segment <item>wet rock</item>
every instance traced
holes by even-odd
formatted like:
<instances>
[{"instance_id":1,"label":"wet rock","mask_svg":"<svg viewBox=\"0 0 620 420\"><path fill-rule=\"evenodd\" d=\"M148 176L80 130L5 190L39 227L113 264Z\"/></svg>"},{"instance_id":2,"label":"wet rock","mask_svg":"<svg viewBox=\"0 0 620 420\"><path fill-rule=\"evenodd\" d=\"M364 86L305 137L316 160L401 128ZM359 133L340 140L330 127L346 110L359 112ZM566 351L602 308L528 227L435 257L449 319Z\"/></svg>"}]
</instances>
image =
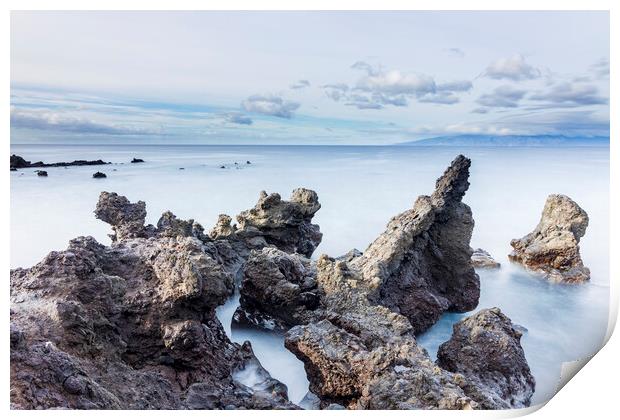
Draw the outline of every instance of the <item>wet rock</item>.
<instances>
[{"instance_id":1,"label":"wet rock","mask_svg":"<svg viewBox=\"0 0 620 420\"><path fill-rule=\"evenodd\" d=\"M521 408L529 406L535 387L535 381L527 362L520 341L522 334L497 307L483 310L453 325L453 334L450 340L439 347L437 364L444 369L464 376L475 385L464 386L465 391L485 409L506 408Z\"/></svg>"},{"instance_id":2,"label":"wet rock","mask_svg":"<svg viewBox=\"0 0 620 420\"><path fill-rule=\"evenodd\" d=\"M590 277L590 271L584 265L579 252L579 241L585 235L589 220L586 212L567 196L552 194L547 199L539 222L534 231L520 239L512 239L511 244L513 250L509 257L511 261L521 264L528 269L540 274L552 281L566 283L582 283L588 281Z\"/></svg>"},{"instance_id":3,"label":"wet rock","mask_svg":"<svg viewBox=\"0 0 620 420\"><path fill-rule=\"evenodd\" d=\"M118 241L128 238L144 236L145 232L146 205L142 200L135 203L130 203L128 199L115 193L101 192L100 196L94 212L97 219L99 219L111 225L114 233L111 237L114 241Z\"/></svg>"},{"instance_id":4,"label":"wet rock","mask_svg":"<svg viewBox=\"0 0 620 420\"><path fill-rule=\"evenodd\" d=\"M423 332L433 325L445 311L466 312L477 307L480 291L480 283L471 261L472 251L470 243L474 222L470 208L461 201L469 186L468 180L470 160L460 154L437 181L435 190L431 196L419 196L412 208L393 218L389 223L385 232L372 243L356 263L362 270L365 281L371 285L372 291L370 298L373 302L383 305L407 317L412 324L416 333Z\"/></svg>"},{"instance_id":5,"label":"wet rock","mask_svg":"<svg viewBox=\"0 0 620 420\"><path fill-rule=\"evenodd\" d=\"M19 169L23 168L40 167L58 167L81 166L86 166L103 165L110 164L110 162L105 162L100 159L91 161L85 160L76 160L69 162L61 162L51 163L47 164L40 161L32 163L19 156L13 154L10 158L10 167Z\"/></svg>"},{"instance_id":6,"label":"wet rock","mask_svg":"<svg viewBox=\"0 0 620 420\"><path fill-rule=\"evenodd\" d=\"M47 171L39 170L37 171L36 172L37 176L43 177L47 177L48 175Z\"/></svg>"},{"instance_id":7,"label":"wet rock","mask_svg":"<svg viewBox=\"0 0 620 420\"><path fill-rule=\"evenodd\" d=\"M99 172L95 172L92 177L97 179L101 178L105 178L107 177L105 173Z\"/></svg>"},{"instance_id":8,"label":"wet rock","mask_svg":"<svg viewBox=\"0 0 620 420\"><path fill-rule=\"evenodd\" d=\"M130 163L144 163L144 160L139 158L135 158L135 156L131 161Z\"/></svg>"},{"instance_id":9,"label":"wet rock","mask_svg":"<svg viewBox=\"0 0 620 420\"><path fill-rule=\"evenodd\" d=\"M289 254L272 247L268 247L257 251L252 251L244 267L244 271L240 289L240 306L235 313L233 320L239 324L248 324L268 329L273 329L286 331L292 326L309 322L318 316L317 310L320 304L320 298L316 280L316 270L310 260L298 254Z\"/></svg>"},{"instance_id":10,"label":"wet rock","mask_svg":"<svg viewBox=\"0 0 620 420\"><path fill-rule=\"evenodd\" d=\"M239 214L237 218L239 225L240 234L249 239L260 236L268 243L286 252L297 253L310 257L323 238L318 226L311 223L312 217L321 207L316 192L303 188L294 190L289 201L282 200L279 194L275 193L268 195L263 190L255 207Z\"/></svg>"},{"instance_id":11,"label":"wet rock","mask_svg":"<svg viewBox=\"0 0 620 420\"><path fill-rule=\"evenodd\" d=\"M297 407L288 401L286 387L274 379L261 367L261 383L251 388L237 381L234 376L256 360L249 345L240 346L230 341L215 315L215 309L233 294L233 276L222 263L213 244L193 235L174 235L173 232L187 233L188 222L182 221L170 214L164 216L158 228L144 226L145 203L131 203L125 198L112 193L102 193L95 213L99 218L113 225L117 234L111 247L104 246L91 237L80 237L71 241L67 250L48 254L40 263L29 269L11 270L11 403L14 408L126 409L239 408L260 409Z\"/></svg>"},{"instance_id":12,"label":"wet rock","mask_svg":"<svg viewBox=\"0 0 620 420\"><path fill-rule=\"evenodd\" d=\"M247 165L250 165L251 163L248 159L246 162Z\"/></svg>"},{"instance_id":13,"label":"wet rock","mask_svg":"<svg viewBox=\"0 0 620 420\"><path fill-rule=\"evenodd\" d=\"M499 268L501 264L494 260L492 256L486 251L482 249L478 248L478 249L474 250L471 258L473 266L476 268L490 268L488 269Z\"/></svg>"}]
</instances>

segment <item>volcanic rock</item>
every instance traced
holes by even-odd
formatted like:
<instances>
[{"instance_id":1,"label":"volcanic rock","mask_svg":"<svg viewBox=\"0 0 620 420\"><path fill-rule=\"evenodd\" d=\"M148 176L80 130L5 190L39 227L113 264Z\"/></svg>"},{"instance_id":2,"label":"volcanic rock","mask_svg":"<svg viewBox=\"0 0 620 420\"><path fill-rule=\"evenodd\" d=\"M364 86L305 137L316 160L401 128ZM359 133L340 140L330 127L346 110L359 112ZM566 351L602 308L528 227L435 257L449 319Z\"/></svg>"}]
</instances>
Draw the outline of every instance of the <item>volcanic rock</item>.
<instances>
[{"instance_id":1,"label":"volcanic rock","mask_svg":"<svg viewBox=\"0 0 620 420\"><path fill-rule=\"evenodd\" d=\"M520 239L512 239L511 244L513 250L509 257L511 261L518 263L554 282L571 283L582 283L588 281L590 277L590 270L584 266L579 250L579 241L585 234L589 221L588 214L571 199L564 195L551 194L547 199L539 222L534 231Z\"/></svg>"},{"instance_id":2,"label":"volcanic rock","mask_svg":"<svg viewBox=\"0 0 620 420\"><path fill-rule=\"evenodd\" d=\"M467 385L466 392L480 403L481 408L490 409L499 407L508 408L521 408L529 406L535 387L535 381L527 362L520 341L522 334L512 322L497 307L483 310L453 325L452 338L439 347L437 363L440 367L454 373L461 373L476 386Z\"/></svg>"},{"instance_id":3,"label":"volcanic rock","mask_svg":"<svg viewBox=\"0 0 620 420\"><path fill-rule=\"evenodd\" d=\"M482 249L478 248L474 250L471 258L473 266L476 268L487 268L491 269L494 268L498 268L502 265L493 259L493 258L488 252Z\"/></svg>"},{"instance_id":4,"label":"volcanic rock","mask_svg":"<svg viewBox=\"0 0 620 420\"><path fill-rule=\"evenodd\" d=\"M105 178L107 177L105 173L99 172L95 172L92 177L95 178Z\"/></svg>"}]
</instances>

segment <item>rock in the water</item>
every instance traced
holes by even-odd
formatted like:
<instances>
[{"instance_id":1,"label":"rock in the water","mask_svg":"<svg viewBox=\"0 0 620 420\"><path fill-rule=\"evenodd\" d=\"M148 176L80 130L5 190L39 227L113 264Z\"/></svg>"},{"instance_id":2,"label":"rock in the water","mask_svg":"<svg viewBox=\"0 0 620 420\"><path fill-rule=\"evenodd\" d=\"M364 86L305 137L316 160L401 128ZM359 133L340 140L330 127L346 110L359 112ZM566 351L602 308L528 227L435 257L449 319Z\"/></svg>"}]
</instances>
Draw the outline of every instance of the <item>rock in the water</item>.
<instances>
[{"instance_id":1,"label":"rock in the water","mask_svg":"<svg viewBox=\"0 0 620 420\"><path fill-rule=\"evenodd\" d=\"M191 223L179 220L171 214L163 215L157 228L144 226L145 207L143 202L132 204L125 198L112 193L102 193L95 213L99 218L113 225L117 236L111 247L106 247L90 237L80 237L71 241L67 250L50 253L43 261L29 269L11 270L11 403L13 408L134 409L297 408L288 401L286 387L269 376L254 357L249 345L240 346L230 341L215 315L215 309L233 294L233 276L224 265L216 247ZM239 382L239 374L253 363L261 381L247 385Z\"/></svg>"},{"instance_id":2,"label":"rock in the water","mask_svg":"<svg viewBox=\"0 0 620 420\"><path fill-rule=\"evenodd\" d=\"M466 312L477 307L480 291L480 283L471 261L472 252L470 241L474 224L471 209L461 201L468 188L470 160L460 154L437 181L435 190L431 196L419 196L412 208L393 218L389 223L385 232L372 243L356 263L362 269L364 278L373 290L370 297L372 301L385 306L407 317L418 334L433 325L445 311Z\"/></svg>"},{"instance_id":3,"label":"rock in the water","mask_svg":"<svg viewBox=\"0 0 620 420\"><path fill-rule=\"evenodd\" d=\"M35 167L58 167L81 166L87 166L102 165L109 164L109 162L105 162L100 159L91 161L83 160L75 160L71 162L59 162L46 164L46 163L40 161L32 163L19 156L13 154L10 158L10 166L17 169Z\"/></svg>"},{"instance_id":4,"label":"rock in the water","mask_svg":"<svg viewBox=\"0 0 620 420\"><path fill-rule=\"evenodd\" d=\"M315 310L319 307L320 299L316 281L316 269L310 260L298 254L290 254L272 247L268 247L258 251L252 251L244 267L244 271L240 289L240 306L233 317L238 324L249 324L268 329L287 330L292 326L306 323L316 318Z\"/></svg>"},{"instance_id":5,"label":"rock in the water","mask_svg":"<svg viewBox=\"0 0 620 420\"><path fill-rule=\"evenodd\" d=\"M502 265L493 259L493 258L488 252L479 248L474 250L471 258L473 266L476 268L498 268Z\"/></svg>"},{"instance_id":6,"label":"rock in the water","mask_svg":"<svg viewBox=\"0 0 620 420\"><path fill-rule=\"evenodd\" d=\"M255 207L240 213L237 217L240 232L237 233L250 240L258 236L262 237L266 242L286 252L299 253L309 258L321 241L322 237L319 226L311 223L313 216L321 207L316 192L303 188L294 190L289 201L282 200L279 194L275 193L268 195L263 190Z\"/></svg>"},{"instance_id":7,"label":"rock in the water","mask_svg":"<svg viewBox=\"0 0 620 420\"><path fill-rule=\"evenodd\" d=\"M139 158L135 158L135 156L130 163L144 163L144 160Z\"/></svg>"},{"instance_id":8,"label":"rock in the water","mask_svg":"<svg viewBox=\"0 0 620 420\"><path fill-rule=\"evenodd\" d=\"M587 213L567 196L552 194L547 198L540 221L534 231L520 239L512 239L511 244L513 251L509 256L510 260L521 264L528 269L541 274L553 282L573 283L582 283L588 281L590 277L590 270L584 265L579 252L579 241L585 235L589 220Z\"/></svg>"},{"instance_id":9,"label":"rock in the water","mask_svg":"<svg viewBox=\"0 0 620 420\"><path fill-rule=\"evenodd\" d=\"M92 177L97 179L98 178L105 178L107 177L105 173L99 172L95 172Z\"/></svg>"},{"instance_id":10,"label":"rock in the water","mask_svg":"<svg viewBox=\"0 0 620 420\"><path fill-rule=\"evenodd\" d=\"M114 231L114 235L110 235L114 241L128 238L144 236L145 226L144 226L146 215L146 204L142 200L135 203L130 203L128 199L115 193L101 192L94 214L97 218L111 225Z\"/></svg>"},{"instance_id":11,"label":"rock in the water","mask_svg":"<svg viewBox=\"0 0 620 420\"><path fill-rule=\"evenodd\" d=\"M529 406L535 387L535 381L527 362L520 341L522 334L497 307L483 310L455 324L451 339L439 347L437 363L442 368L454 373L462 374L475 385L463 389L485 409L504 408L521 408Z\"/></svg>"},{"instance_id":12,"label":"rock in the water","mask_svg":"<svg viewBox=\"0 0 620 420\"><path fill-rule=\"evenodd\" d=\"M47 177L48 175L47 171L41 170L37 170L39 171L36 171L37 176L43 177Z\"/></svg>"}]
</instances>

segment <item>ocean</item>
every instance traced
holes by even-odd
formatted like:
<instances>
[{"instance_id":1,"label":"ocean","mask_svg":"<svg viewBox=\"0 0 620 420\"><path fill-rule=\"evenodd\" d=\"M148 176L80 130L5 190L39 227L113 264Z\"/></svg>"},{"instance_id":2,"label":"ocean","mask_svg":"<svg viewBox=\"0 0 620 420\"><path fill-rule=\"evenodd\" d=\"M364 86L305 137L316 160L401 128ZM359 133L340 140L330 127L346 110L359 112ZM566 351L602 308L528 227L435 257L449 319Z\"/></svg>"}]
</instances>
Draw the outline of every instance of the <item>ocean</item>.
<instances>
[{"instance_id":1,"label":"ocean","mask_svg":"<svg viewBox=\"0 0 620 420\"><path fill-rule=\"evenodd\" d=\"M65 249L70 238L87 234L108 245L110 227L94 218L93 211L100 191L112 191L147 203L147 223L156 223L162 212L169 210L182 219L197 219L208 231L222 212L233 216L255 205L261 190L280 193L285 200L297 186L316 190L322 207L313 220L322 227L323 241L314 255L340 256L353 248L363 250L385 227L390 218L412 206L417 196L432 193L436 180L459 152L472 159L470 187L464 200L472 208L475 224L471 247L485 249L503 265L497 272L480 270L481 294L479 309L497 306L514 321L528 329L521 341L537 382L534 403L545 402L555 393L562 363L589 356L599 349L607 328L609 301L609 147L462 147L350 146L273 146L11 145L11 152L30 160L47 162L101 159L115 163L99 167L46 168L49 177L37 177L33 168L11 172L10 267L29 267L43 258L49 251ZM590 224L581 244L582 258L593 274L590 283L577 286L555 285L540 279L507 262L511 239L528 234L537 224L547 195L553 193L567 194L589 213ZM218 309L218 316L235 342L250 339L259 360L274 377L287 384L292 402L300 402L309 387L302 364L283 347L283 337L270 333L230 328L230 319L236 306L235 297ZM434 359L439 345L450 337L452 324L468 314L446 314L435 326L417 339ZM92 174L98 170L108 174L106 179L92 179ZM144 159L145 163L129 164L133 157Z\"/></svg>"}]
</instances>

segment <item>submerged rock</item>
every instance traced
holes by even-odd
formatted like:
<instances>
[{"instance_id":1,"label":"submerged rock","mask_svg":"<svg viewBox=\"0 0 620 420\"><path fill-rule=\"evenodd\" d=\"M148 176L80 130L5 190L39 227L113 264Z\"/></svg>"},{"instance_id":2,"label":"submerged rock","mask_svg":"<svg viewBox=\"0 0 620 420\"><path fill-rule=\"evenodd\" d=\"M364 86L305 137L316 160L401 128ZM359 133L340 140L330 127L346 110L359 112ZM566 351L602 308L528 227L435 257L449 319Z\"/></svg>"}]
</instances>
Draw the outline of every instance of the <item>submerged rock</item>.
<instances>
[{"instance_id":1,"label":"submerged rock","mask_svg":"<svg viewBox=\"0 0 620 420\"><path fill-rule=\"evenodd\" d=\"M47 171L39 170L37 171L36 172L37 176L43 177L47 177L48 175Z\"/></svg>"},{"instance_id":2,"label":"submerged rock","mask_svg":"<svg viewBox=\"0 0 620 420\"><path fill-rule=\"evenodd\" d=\"M130 163L144 163L144 160L139 158L135 158L135 156L131 161Z\"/></svg>"},{"instance_id":3,"label":"submerged rock","mask_svg":"<svg viewBox=\"0 0 620 420\"><path fill-rule=\"evenodd\" d=\"M371 244L355 264L362 270L364 279L372 289L370 299L374 302L385 306L407 317L413 326L415 333L423 332L433 325L445 311L465 312L473 309L477 306L480 293L480 283L471 261L472 252L470 241L474 224L471 209L461 201L468 188L470 160L460 154L437 181L435 190L431 196L419 196L412 208L393 218L388 224L386 231Z\"/></svg>"},{"instance_id":4,"label":"submerged rock","mask_svg":"<svg viewBox=\"0 0 620 420\"><path fill-rule=\"evenodd\" d=\"M541 274L553 282L573 283L582 283L588 281L590 277L590 270L584 265L579 252L579 240L585 235L589 220L587 213L571 199L564 195L551 194L547 199L539 222L534 231L520 239L512 239L511 244L513 250L509 257L511 261L521 264L528 269Z\"/></svg>"},{"instance_id":5,"label":"submerged rock","mask_svg":"<svg viewBox=\"0 0 620 420\"><path fill-rule=\"evenodd\" d=\"M215 309L233 294L233 274L226 269L214 245L193 233L201 231L191 222L192 230L184 229L190 224L169 214L163 216L157 228L144 225L145 203L130 203L126 198L113 193L102 193L95 212L99 218L113 225L116 234L112 246L106 247L90 237L80 237L71 241L66 251L52 252L33 268L11 270L11 403L13 408L150 409L297 408L288 401L286 387L257 367L263 380L253 386L243 385L236 375L251 363L257 364L249 345L240 346L230 341L215 315ZM173 232L188 233L184 237Z\"/></svg>"},{"instance_id":6,"label":"submerged rock","mask_svg":"<svg viewBox=\"0 0 620 420\"><path fill-rule=\"evenodd\" d=\"M535 381L527 362L520 341L522 333L497 307L482 310L454 325L451 339L439 347L437 363L440 367L454 373L460 373L470 381L474 382L476 386L467 385L466 391L480 403L481 408L490 409L499 407L506 408L521 408L529 406L535 387Z\"/></svg>"},{"instance_id":7,"label":"submerged rock","mask_svg":"<svg viewBox=\"0 0 620 420\"><path fill-rule=\"evenodd\" d=\"M105 178L107 177L105 173L99 172L95 172L92 177L97 179L100 178Z\"/></svg>"},{"instance_id":8,"label":"submerged rock","mask_svg":"<svg viewBox=\"0 0 620 420\"><path fill-rule=\"evenodd\" d=\"M473 266L476 268L488 268L492 269L494 268L498 268L502 265L493 259L493 258L488 252L482 249L478 248L474 250L471 258Z\"/></svg>"}]
</instances>

